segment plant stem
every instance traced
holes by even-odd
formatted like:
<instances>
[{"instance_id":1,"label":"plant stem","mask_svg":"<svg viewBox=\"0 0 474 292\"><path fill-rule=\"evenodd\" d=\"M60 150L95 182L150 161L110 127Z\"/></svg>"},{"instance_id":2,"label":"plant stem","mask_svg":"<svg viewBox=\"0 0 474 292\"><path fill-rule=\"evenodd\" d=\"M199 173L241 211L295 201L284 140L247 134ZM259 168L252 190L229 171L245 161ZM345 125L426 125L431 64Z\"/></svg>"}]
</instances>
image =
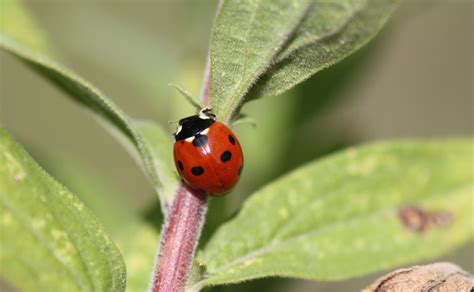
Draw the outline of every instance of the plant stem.
<instances>
[{"instance_id":1,"label":"plant stem","mask_svg":"<svg viewBox=\"0 0 474 292\"><path fill-rule=\"evenodd\" d=\"M150 291L153 292L179 292L184 291L186 284L192 265L194 254L205 218L208 196L206 193L195 191L180 183L177 189L175 198L171 207L166 216L165 223L164 232L162 231L159 251L153 276L153 280ZM205 69L200 99L206 107L210 105L210 58L208 54L207 63Z\"/></svg>"},{"instance_id":2,"label":"plant stem","mask_svg":"<svg viewBox=\"0 0 474 292\"><path fill-rule=\"evenodd\" d=\"M195 249L200 236L201 231L207 209L207 194L194 191L181 184L178 188L176 196L166 220L165 227L160 246L160 250L154 274L151 292L173 292L184 291L188 276L192 263Z\"/></svg>"}]
</instances>

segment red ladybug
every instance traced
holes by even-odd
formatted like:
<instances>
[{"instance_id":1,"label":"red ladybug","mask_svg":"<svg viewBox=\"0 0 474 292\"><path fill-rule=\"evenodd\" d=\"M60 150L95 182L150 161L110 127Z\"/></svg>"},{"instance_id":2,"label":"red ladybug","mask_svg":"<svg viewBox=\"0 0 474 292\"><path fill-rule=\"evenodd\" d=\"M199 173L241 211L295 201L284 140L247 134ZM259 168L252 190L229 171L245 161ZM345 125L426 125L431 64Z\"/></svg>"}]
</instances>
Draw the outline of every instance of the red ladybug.
<instances>
[{"instance_id":1,"label":"red ladybug","mask_svg":"<svg viewBox=\"0 0 474 292\"><path fill-rule=\"evenodd\" d=\"M235 135L226 125L216 121L216 116L212 114L211 110L206 108L200 111L198 115L187 117L179 121L179 127L174 135L176 141L174 145L174 159L177 170L184 181L191 188L205 192L210 195L215 196L225 195L235 186L239 179L243 166L243 154L240 144Z\"/></svg>"}]
</instances>

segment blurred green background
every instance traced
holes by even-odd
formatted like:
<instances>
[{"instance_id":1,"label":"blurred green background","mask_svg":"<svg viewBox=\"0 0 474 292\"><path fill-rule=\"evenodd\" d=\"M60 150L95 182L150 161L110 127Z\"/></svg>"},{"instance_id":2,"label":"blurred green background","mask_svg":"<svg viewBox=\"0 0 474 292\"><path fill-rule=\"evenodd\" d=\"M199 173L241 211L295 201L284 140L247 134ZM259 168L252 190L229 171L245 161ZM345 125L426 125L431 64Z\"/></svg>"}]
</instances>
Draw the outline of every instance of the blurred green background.
<instances>
[{"instance_id":1,"label":"blurred green background","mask_svg":"<svg viewBox=\"0 0 474 292\"><path fill-rule=\"evenodd\" d=\"M245 105L242 111L256 120L256 127L241 123L234 128L244 148L246 166L239 186L228 198L212 200L202 242L206 241L219 223L233 215L247 196L264 184L299 165L346 146L370 141L416 137L464 136L473 134L474 5L472 1L445 1L407 0L376 40L346 60L326 70L281 96L260 99ZM195 112L168 83L176 83L198 96L216 1L65 1L30 0L26 2L37 22L48 34L65 64L98 87L133 117L156 120L172 133L177 119ZM10 131L45 168L82 198L104 223L114 238L121 238L126 219L139 215L158 230L162 224L157 198L141 171L120 145L87 114L54 87L9 55L0 51L0 119ZM366 278L338 283L319 283L307 281L274 279L254 281L247 284L213 288L212 291L336 291L357 290L366 286L379 275L372 275ZM454 261L473 274L474 270L474 248L472 244L441 260Z\"/></svg>"}]
</instances>

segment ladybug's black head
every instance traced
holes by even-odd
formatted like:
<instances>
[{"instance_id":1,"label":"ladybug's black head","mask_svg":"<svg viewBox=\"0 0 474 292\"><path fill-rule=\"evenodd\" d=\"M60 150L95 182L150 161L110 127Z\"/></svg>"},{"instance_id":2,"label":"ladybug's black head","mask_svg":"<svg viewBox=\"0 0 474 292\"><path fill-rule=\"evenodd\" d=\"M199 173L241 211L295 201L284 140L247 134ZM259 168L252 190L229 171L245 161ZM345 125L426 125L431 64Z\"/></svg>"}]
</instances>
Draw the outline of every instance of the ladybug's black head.
<instances>
[{"instance_id":1,"label":"ladybug's black head","mask_svg":"<svg viewBox=\"0 0 474 292\"><path fill-rule=\"evenodd\" d=\"M179 126L174 136L176 141L182 140L195 135L201 132L206 129L212 124L216 121L216 116L212 113L210 108L205 108L200 111L198 115L189 116L178 121Z\"/></svg>"}]
</instances>

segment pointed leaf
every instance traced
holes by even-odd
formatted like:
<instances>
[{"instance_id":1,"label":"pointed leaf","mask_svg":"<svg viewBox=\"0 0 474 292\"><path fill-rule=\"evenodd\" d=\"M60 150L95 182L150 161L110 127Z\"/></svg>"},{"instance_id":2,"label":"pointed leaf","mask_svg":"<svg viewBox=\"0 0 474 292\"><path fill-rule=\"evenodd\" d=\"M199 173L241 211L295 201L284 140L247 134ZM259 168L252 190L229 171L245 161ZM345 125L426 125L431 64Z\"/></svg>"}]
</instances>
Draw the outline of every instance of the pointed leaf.
<instances>
[{"instance_id":1,"label":"pointed leaf","mask_svg":"<svg viewBox=\"0 0 474 292\"><path fill-rule=\"evenodd\" d=\"M397 0L333 0L329 1L311 0L258 0L228 1L224 0L221 5L212 32L210 49L212 78L211 85L212 106L219 118L226 123L233 118L249 92L256 83L256 88L250 92L250 96L272 95L281 93L309 77L316 72L337 62L363 45L380 29L394 9Z\"/></svg>"},{"instance_id":2,"label":"pointed leaf","mask_svg":"<svg viewBox=\"0 0 474 292\"><path fill-rule=\"evenodd\" d=\"M406 263L439 256L472 239L474 234L474 224L472 209L474 179L472 169L474 162L474 140L451 140L453 141L404 142L369 145L347 150L322 160L311 163L270 184L254 194L244 205L237 216L218 230L197 259L208 269L196 286L222 284L269 276L280 276L326 280L343 279L397 266Z\"/></svg>"},{"instance_id":3,"label":"pointed leaf","mask_svg":"<svg viewBox=\"0 0 474 292\"><path fill-rule=\"evenodd\" d=\"M152 161L152 167L154 168L160 182L159 189L157 189L158 193L161 193L164 200L162 202L162 206L166 210L171 204L179 182L179 178L175 169L175 165L173 159L173 144L171 140L171 134L165 132L161 126L152 121L139 120L135 120L134 125L143 139L144 142L150 150Z\"/></svg>"},{"instance_id":4,"label":"pointed leaf","mask_svg":"<svg viewBox=\"0 0 474 292\"><path fill-rule=\"evenodd\" d=\"M260 0L256 1L246 0L244 1L222 1L215 22L211 38L210 52L211 62L211 96L212 106L218 117L224 121L229 121L233 113L257 78L267 70L273 60L298 26L309 9L311 4L310 0L301 1L273 0Z\"/></svg>"},{"instance_id":5,"label":"pointed leaf","mask_svg":"<svg viewBox=\"0 0 474 292\"><path fill-rule=\"evenodd\" d=\"M397 6L398 0L334 0L330 1L316 1L310 12L296 32L294 38L278 56L269 71L259 80L250 93L251 97L259 97L276 95L280 94L308 78L312 75L338 62L367 43L381 29Z\"/></svg>"},{"instance_id":6,"label":"pointed leaf","mask_svg":"<svg viewBox=\"0 0 474 292\"><path fill-rule=\"evenodd\" d=\"M125 267L120 253L103 228L97 221L93 214L70 192L39 167L19 145L14 142L4 129L0 126L0 222L2 233L0 244L0 273L16 287L22 290L39 291L125 291Z\"/></svg>"},{"instance_id":7,"label":"pointed leaf","mask_svg":"<svg viewBox=\"0 0 474 292\"><path fill-rule=\"evenodd\" d=\"M42 54L46 51L42 47L41 37L32 25L22 26L26 24L31 24L31 20L25 21L16 21L16 17L20 19L29 19L27 14L15 0L2 1L2 14L6 24L0 28L0 47L23 61L44 77L66 92L70 97L92 113L102 122L105 128L109 130L134 154L138 157L138 161L153 184L159 195L164 211L166 206L170 204L174 196L174 192L167 192L174 188L168 185L159 178L172 176L166 172L170 167L156 162L155 159L160 155L155 151L161 147L169 147L169 141L162 145L153 144L154 150L147 143L129 117L105 95L92 85L70 70L57 63L50 54ZM155 125L155 131L159 132L152 135L162 136L164 131ZM35 39L35 41L22 41L26 39Z\"/></svg>"},{"instance_id":8,"label":"pointed leaf","mask_svg":"<svg viewBox=\"0 0 474 292\"><path fill-rule=\"evenodd\" d=\"M174 84L169 84L170 86L175 88L186 100L192 106L198 111L205 107L204 106L201 101L192 96L191 94L179 86Z\"/></svg>"}]
</instances>

